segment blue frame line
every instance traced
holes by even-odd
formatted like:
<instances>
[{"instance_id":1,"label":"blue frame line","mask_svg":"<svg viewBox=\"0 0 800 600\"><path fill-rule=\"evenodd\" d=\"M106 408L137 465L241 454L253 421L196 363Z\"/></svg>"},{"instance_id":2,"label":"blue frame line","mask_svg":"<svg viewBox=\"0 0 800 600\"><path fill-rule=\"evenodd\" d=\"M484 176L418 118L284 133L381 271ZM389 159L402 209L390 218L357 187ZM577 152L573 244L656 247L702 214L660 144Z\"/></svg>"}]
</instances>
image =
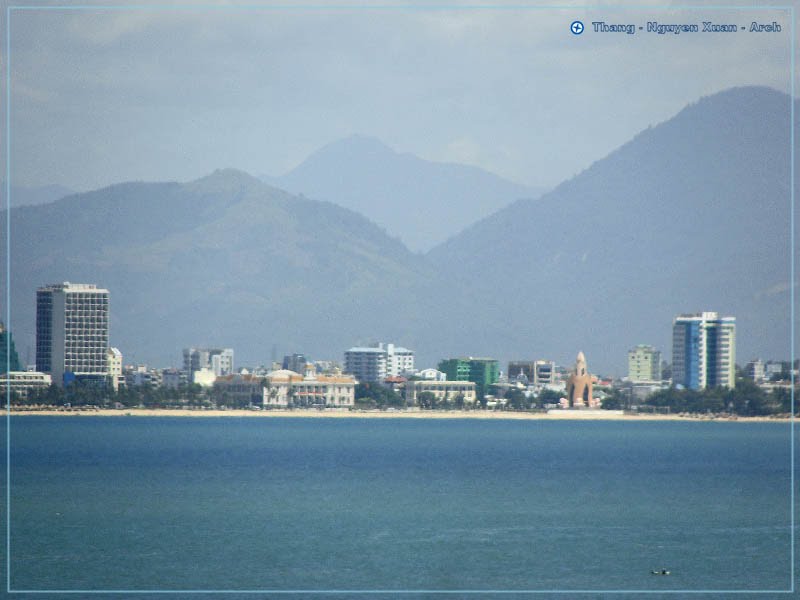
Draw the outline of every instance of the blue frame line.
<instances>
[{"instance_id":1,"label":"blue frame line","mask_svg":"<svg viewBox=\"0 0 800 600\"><path fill-rule=\"evenodd\" d=\"M10 142L11 130L10 126L11 76L11 60L10 21L11 9L7 7L6 14L6 323L9 333L7 337L7 356L6 373L10 372L10 342L11 338L10 301L10 222L11 218L10 207L11 202L10 191L11 170L10 165L11 146ZM6 588L10 593L11 585L11 544L10 540L11 518L11 503L10 498L11 476L10 405L10 385L6 384L6 391L6 531Z\"/></svg>"},{"instance_id":2,"label":"blue frame line","mask_svg":"<svg viewBox=\"0 0 800 600\"><path fill-rule=\"evenodd\" d=\"M793 5L790 10L791 20L790 96L791 100L790 109L790 238L790 349L791 362L790 369L791 394L790 441L790 529L791 533L790 550L790 563L791 591L795 592L795 433L795 376L794 372L795 348L795 267L794 259L795 253L795 11Z\"/></svg>"},{"instance_id":3,"label":"blue frame line","mask_svg":"<svg viewBox=\"0 0 800 600\"><path fill-rule=\"evenodd\" d=\"M441 595L469 595L552 594L557 595L614 594L661 595L682 594L700 595L706 594L746 595L761 594L795 594L795 376L794 372L795 350L795 66L795 5L735 6L718 5L714 6L680 5L670 6L583 5L557 6L514 4L495 5L479 4L414 6L401 4L377 4L367 5L349 4L331 5L309 4L263 5L246 3L230 6L199 3L191 5L70 5L11 5L6 7L6 204L6 328L11 331L10 289L11 183L11 15L13 11L160 11L189 12L193 11L308 10L335 10L396 9L409 11L506 10L555 10L564 11L597 10L608 11L621 10L646 12L658 10L741 11L788 11L791 19L790 66L790 346L791 367L790 372L790 471L790 589L748 590L735 589L599 590L576 589L572 590L430 590L426 589L406 590L377 589L367 590L293 590L275 589L253 590L140 590L117 589L97 590L59 589L11 589L11 436L10 385L6 385L6 592L21 594L61 594L68 595L127 594L132 595L155 594L193 594L358 595L399 595L418 594ZM10 370L10 334L6 340L6 373Z\"/></svg>"},{"instance_id":4,"label":"blue frame line","mask_svg":"<svg viewBox=\"0 0 800 600\"><path fill-rule=\"evenodd\" d=\"M385 590L381 589L369 590L251 590L128 590L120 589L118 590L10 590L10 593L53 594L280 594L284 595L301 594L320 594L331 595L346 594L351 595L430 594L448 595L463 594L467 595L490 594L500 595L521 594L633 594L641 595L656 594L735 594L739 595L750 594L791 594L793 590L719 590L715 589L703 590L683 590L679 589L667 590L552 590L431 590L424 589L406 590Z\"/></svg>"},{"instance_id":5,"label":"blue frame line","mask_svg":"<svg viewBox=\"0 0 800 600\"><path fill-rule=\"evenodd\" d=\"M599 5L555 5L497 4L424 5L420 6L387 3L366 5L352 4L278 4L268 5L244 3L230 6L198 3L191 5L108 5L104 4L62 5L29 5L25 6L15 5L7 8L20 11L47 10L78 11L85 10L109 10L114 11L137 10L187 12L207 10L211 11L264 10L288 10L395 9L414 11L463 10L487 9L494 10L559 10L564 11L587 10L601 10L605 11L622 10L638 10L644 12L655 10L722 10L751 11L785 10L793 11L792 5L738 6L726 6L722 5L708 6L684 5L653 7L626 5L607 6Z\"/></svg>"}]
</instances>

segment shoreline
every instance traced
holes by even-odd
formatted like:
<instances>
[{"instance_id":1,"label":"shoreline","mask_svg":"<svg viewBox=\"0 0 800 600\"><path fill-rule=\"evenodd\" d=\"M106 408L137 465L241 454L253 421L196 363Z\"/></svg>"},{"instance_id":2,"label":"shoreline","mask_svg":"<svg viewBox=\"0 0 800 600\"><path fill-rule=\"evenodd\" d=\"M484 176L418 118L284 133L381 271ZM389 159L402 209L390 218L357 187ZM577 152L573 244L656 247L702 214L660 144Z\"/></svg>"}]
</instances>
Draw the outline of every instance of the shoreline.
<instances>
[{"instance_id":1,"label":"shoreline","mask_svg":"<svg viewBox=\"0 0 800 600\"><path fill-rule=\"evenodd\" d=\"M138 408L116 409L65 410L51 409L16 410L12 408L7 414L13 416L55 416L72 417L89 416L112 417L193 417L201 418L216 417L251 418L327 418L432 419L524 420L577 421L703 421L726 422L776 422L791 423L791 417L731 417L720 415L655 414L623 414L617 411L571 411L552 413L536 413L501 411L419 411L341 410L291 410L279 409L264 411L233 409L229 410L143 409Z\"/></svg>"}]
</instances>

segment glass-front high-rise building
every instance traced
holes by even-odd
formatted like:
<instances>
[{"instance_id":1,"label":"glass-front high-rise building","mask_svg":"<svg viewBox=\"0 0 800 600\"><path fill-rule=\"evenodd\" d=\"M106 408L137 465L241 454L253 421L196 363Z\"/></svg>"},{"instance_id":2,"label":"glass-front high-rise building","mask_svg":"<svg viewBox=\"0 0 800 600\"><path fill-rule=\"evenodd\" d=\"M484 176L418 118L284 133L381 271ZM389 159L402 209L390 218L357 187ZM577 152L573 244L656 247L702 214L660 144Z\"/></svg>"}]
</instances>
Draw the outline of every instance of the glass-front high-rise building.
<instances>
[{"instance_id":1,"label":"glass-front high-rise building","mask_svg":"<svg viewBox=\"0 0 800 600\"><path fill-rule=\"evenodd\" d=\"M0 320L0 373L13 372L17 372L22 370L21 364L18 357L11 332L5 328L4 324Z\"/></svg>"},{"instance_id":2,"label":"glass-front high-rise building","mask_svg":"<svg viewBox=\"0 0 800 600\"><path fill-rule=\"evenodd\" d=\"M62 386L75 380L106 384L108 374L107 358L109 327L109 290L97 288L95 284L77 284L65 282L42 287L37 290L36 334L36 359L37 371L51 374L54 384Z\"/></svg>"},{"instance_id":3,"label":"glass-front high-rise building","mask_svg":"<svg viewBox=\"0 0 800 600\"><path fill-rule=\"evenodd\" d=\"M674 384L697 390L712 387L722 387L733 388L735 384L735 317L721 317L715 312L703 312L694 314L686 314L676 317L673 322L673 354L672 379Z\"/></svg>"}]
</instances>

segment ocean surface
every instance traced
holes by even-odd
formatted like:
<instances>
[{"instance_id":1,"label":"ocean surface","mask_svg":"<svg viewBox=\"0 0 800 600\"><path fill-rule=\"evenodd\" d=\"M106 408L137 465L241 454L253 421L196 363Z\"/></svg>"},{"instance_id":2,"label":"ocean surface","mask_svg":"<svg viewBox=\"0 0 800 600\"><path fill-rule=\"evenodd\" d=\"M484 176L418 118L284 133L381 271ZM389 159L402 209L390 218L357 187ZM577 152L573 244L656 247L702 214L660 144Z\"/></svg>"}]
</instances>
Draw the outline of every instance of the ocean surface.
<instances>
[{"instance_id":1,"label":"ocean surface","mask_svg":"<svg viewBox=\"0 0 800 600\"><path fill-rule=\"evenodd\" d=\"M10 582L12 590L273 590L419 591L472 590L488 597L498 590L787 590L790 586L790 431L788 423L548 421L298 418L79 417L12 417L10 432ZM652 576L651 569L670 569L670 576Z\"/></svg>"}]
</instances>

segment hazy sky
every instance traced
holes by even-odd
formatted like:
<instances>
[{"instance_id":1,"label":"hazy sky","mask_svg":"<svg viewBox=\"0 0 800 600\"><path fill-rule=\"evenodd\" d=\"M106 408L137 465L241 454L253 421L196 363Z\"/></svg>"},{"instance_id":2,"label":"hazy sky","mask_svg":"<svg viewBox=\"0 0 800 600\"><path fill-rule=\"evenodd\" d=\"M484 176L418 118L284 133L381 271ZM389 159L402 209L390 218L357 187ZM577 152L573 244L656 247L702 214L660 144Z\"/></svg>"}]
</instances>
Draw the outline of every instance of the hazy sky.
<instances>
[{"instance_id":1,"label":"hazy sky","mask_svg":"<svg viewBox=\"0 0 800 600\"><path fill-rule=\"evenodd\" d=\"M429 8L415 6L288 8L214 4L201 9L186 3L167 8L11 11L11 181L19 185L62 184L81 191L125 180L191 180L221 167L236 167L254 174L282 174L324 144L354 133L374 136L398 150L434 160L462 162L479 166L524 184L552 186L586 168L643 129L668 118L699 97L736 85L763 84L788 92L791 25L787 11L542 8ZM773 34L636 35L592 33L590 23L597 20L645 25L648 20L669 23L710 21L725 23L780 22L784 32ZM572 20L581 18L588 30L578 37L568 30Z\"/></svg>"}]
</instances>

